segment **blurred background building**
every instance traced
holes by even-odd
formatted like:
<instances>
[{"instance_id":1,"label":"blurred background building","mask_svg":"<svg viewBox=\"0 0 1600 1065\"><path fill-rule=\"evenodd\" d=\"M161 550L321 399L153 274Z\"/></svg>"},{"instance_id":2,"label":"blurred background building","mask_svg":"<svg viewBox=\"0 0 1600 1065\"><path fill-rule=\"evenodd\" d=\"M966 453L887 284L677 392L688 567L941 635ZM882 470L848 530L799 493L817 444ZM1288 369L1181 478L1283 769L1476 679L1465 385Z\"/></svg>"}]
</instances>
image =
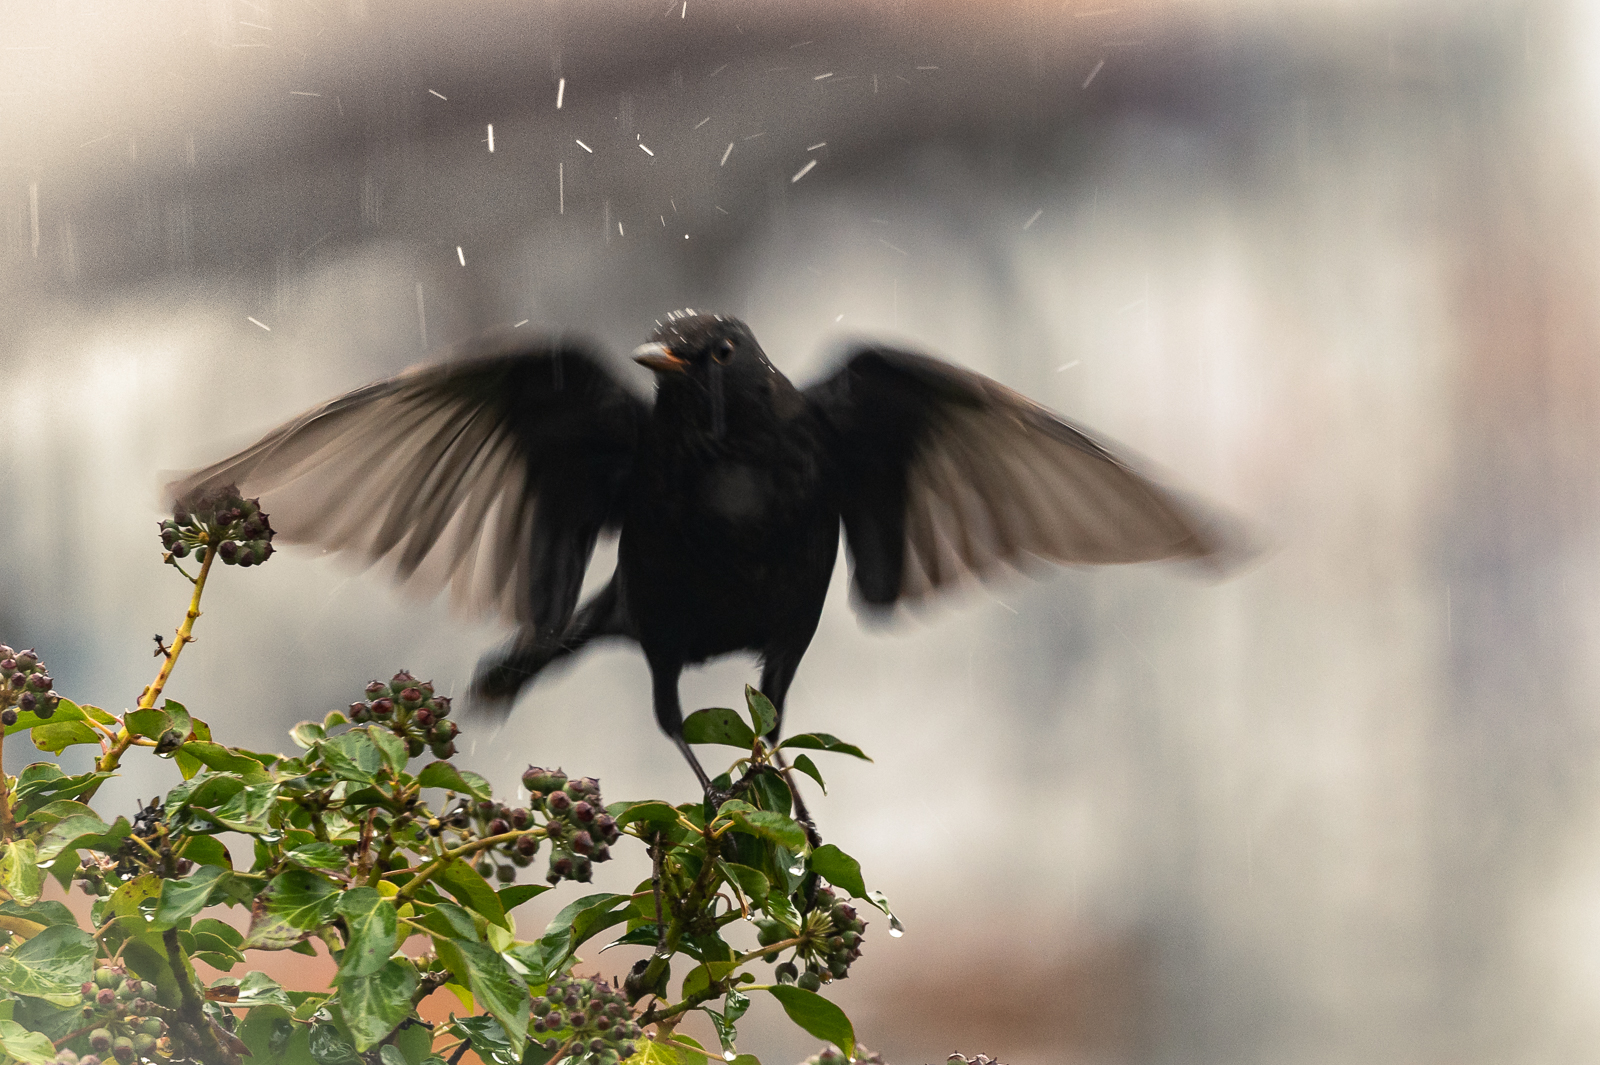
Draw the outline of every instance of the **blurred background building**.
<instances>
[{"instance_id":1,"label":"blurred background building","mask_svg":"<svg viewBox=\"0 0 1600 1065\"><path fill-rule=\"evenodd\" d=\"M586 333L626 353L667 310L688 306L743 315L785 372L803 381L850 335L892 339L978 368L1147 455L1184 483L1250 517L1272 548L1250 571L1218 585L1166 567L1057 572L991 589L881 634L849 613L843 572L790 701L792 727L830 730L866 747L877 764L827 764L821 825L894 901L909 933L892 941L878 919L855 977L838 990L864 1040L901 1065L983 1050L1011 1064L1587 1062L1600 1035L1600 563L1596 554L1600 21L1583 3L1424 0L940 2L193 0L164 4L68 3L0 8L0 639L41 649L65 695L122 709L153 675L151 634L172 632L188 588L157 556L159 473L218 458L295 412L495 325ZM237 744L265 748L402 666L457 691L503 631L416 600L338 559L288 549L261 572L223 572L169 692ZM507 789L530 760L602 776L608 798L691 794L692 779L650 720L643 660L621 649L595 652L531 690L504 731L467 733L468 763ZM757 1009L741 1044L774 1064L816 1049ZM731 661L688 678L688 705L728 704L752 671ZM101 798L114 811L171 782L145 761ZM600 879L625 888L642 869L619 860Z\"/></svg>"}]
</instances>

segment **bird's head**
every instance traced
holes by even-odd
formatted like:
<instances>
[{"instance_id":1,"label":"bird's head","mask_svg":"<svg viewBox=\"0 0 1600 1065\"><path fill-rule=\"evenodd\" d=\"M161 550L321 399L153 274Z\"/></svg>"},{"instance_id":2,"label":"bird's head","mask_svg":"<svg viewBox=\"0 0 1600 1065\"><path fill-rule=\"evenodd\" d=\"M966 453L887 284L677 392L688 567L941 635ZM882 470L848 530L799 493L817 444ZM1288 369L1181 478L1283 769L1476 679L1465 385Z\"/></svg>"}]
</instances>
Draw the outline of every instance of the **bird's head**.
<instances>
[{"instance_id":1,"label":"bird's head","mask_svg":"<svg viewBox=\"0 0 1600 1065\"><path fill-rule=\"evenodd\" d=\"M634 351L634 360L650 369L657 377L660 398L674 408L703 407L717 433L724 426L729 400L739 407L761 402L764 406L793 390L786 378L770 363L746 324L730 316L697 313L691 310L673 313L650 334L649 341Z\"/></svg>"},{"instance_id":2,"label":"bird's head","mask_svg":"<svg viewBox=\"0 0 1600 1065\"><path fill-rule=\"evenodd\" d=\"M635 360L653 371L664 385L680 376L706 385L714 375L742 376L753 371L767 373L773 370L746 323L728 316L696 313L688 310L673 313L652 332L647 342L634 351Z\"/></svg>"}]
</instances>

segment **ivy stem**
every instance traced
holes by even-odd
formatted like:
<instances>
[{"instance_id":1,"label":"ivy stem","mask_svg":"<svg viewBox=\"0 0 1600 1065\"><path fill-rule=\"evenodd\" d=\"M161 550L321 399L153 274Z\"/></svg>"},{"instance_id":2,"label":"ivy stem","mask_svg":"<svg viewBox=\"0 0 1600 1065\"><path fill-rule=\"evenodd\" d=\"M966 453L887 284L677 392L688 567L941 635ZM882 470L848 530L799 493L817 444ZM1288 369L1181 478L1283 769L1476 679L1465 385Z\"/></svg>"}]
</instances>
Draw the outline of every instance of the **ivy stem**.
<instances>
[{"instance_id":1,"label":"ivy stem","mask_svg":"<svg viewBox=\"0 0 1600 1065\"><path fill-rule=\"evenodd\" d=\"M192 631L194 623L200 615L199 606L209 572L217 554L209 543L206 547L206 556L196 577L189 607L155 681L144 689L136 709L143 710L152 708L162 692L185 645L193 640ZM118 731L112 744L96 762L96 770L110 773L118 767L121 757L138 739L124 723ZM98 790L98 781L78 801L87 803Z\"/></svg>"},{"instance_id":2,"label":"ivy stem","mask_svg":"<svg viewBox=\"0 0 1600 1065\"><path fill-rule=\"evenodd\" d=\"M545 833L543 826L524 829L481 838L454 848L443 850L435 860L422 867L413 878L400 888L395 898L399 900L411 900L422 886L452 860L470 855L506 842L511 842L526 836Z\"/></svg>"},{"instance_id":3,"label":"ivy stem","mask_svg":"<svg viewBox=\"0 0 1600 1065\"><path fill-rule=\"evenodd\" d=\"M14 834L15 828L14 823L11 797L7 777L4 771L3 758L4 729L0 727L0 840L9 841Z\"/></svg>"},{"instance_id":4,"label":"ivy stem","mask_svg":"<svg viewBox=\"0 0 1600 1065\"><path fill-rule=\"evenodd\" d=\"M179 985L181 1004L178 1010L178 1019L189 1035L192 1046L186 1047L209 1065L240 1065L239 1057L220 1043L210 1020L205 1015L203 1001L194 989L193 980L185 965L176 929L167 929L162 935L170 967Z\"/></svg>"}]
</instances>

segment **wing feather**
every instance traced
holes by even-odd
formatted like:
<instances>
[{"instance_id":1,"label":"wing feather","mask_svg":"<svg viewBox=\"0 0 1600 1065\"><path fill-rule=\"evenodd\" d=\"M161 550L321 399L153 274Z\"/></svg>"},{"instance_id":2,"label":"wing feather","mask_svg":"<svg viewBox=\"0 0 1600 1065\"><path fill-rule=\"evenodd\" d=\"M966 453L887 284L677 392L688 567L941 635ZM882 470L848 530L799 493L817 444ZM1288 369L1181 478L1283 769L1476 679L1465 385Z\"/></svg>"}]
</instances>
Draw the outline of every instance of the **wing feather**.
<instances>
[{"instance_id":1,"label":"wing feather","mask_svg":"<svg viewBox=\"0 0 1600 1065\"><path fill-rule=\"evenodd\" d=\"M307 542L393 566L398 577L431 594L449 586L454 603L474 613L491 613L536 626L561 625L569 617L596 538L620 519L620 498L647 406L615 381L598 355L585 345L501 335L476 342L448 361L358 389L289 421L249 448L167 486L171 499L234 482L248 495L259 495L285 542Z\"/></svg>"},{"instance_id":2,"label":"wing feather","mask_svg":"<svg viewBox=\"0 0 1600 1065\"><path fill-rule=\"evenodd\" d=\"M808 398L829 433L839 478L840 503L859 598L873 607L915 601L947 589L1025 567L1036 558L1062 564L1117 563L1214 556L1224 546L1215 518L1141 472L1134 463L1050 411L983 376L913 353L871 348L856 352L835 375L808 390Z\"/></svg>"}]
</instances>

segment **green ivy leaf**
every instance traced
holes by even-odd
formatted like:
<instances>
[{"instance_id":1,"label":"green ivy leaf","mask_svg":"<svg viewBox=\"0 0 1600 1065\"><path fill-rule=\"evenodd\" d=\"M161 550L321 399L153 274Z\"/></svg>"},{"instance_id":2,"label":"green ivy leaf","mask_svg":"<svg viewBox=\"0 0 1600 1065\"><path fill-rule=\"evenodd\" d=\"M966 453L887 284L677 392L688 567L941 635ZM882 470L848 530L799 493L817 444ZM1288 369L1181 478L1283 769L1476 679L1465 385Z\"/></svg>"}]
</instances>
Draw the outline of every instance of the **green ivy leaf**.
<instances>
[{"instance_id":1,"label":"green ivy leaf","mask_svg":"<svg viewBox=\"0 0 1600 1065\"><path fill-rule=\"evenodd\" d=\"M377 747L384 761L393 773L398 774L404 770L409 760L409 756L406 742L388 728L376 726L367 726L368 736Z\"/></svg>"},{"instance_id":2,"label":"green ivy leaf","mask_svg":"<svg viewBox=\"0 0 1600 1065\"><path fill-rule=\"evenodd\" d=\"M0 849L0 886L18 902L24 905L31 905L38 900L44 884L44 871L40 869L36 845L32 840L13 840Z\"/></svg>"},{"instance_id":3,"label":"green ivy leaf","mask_svg":"<svg viewBox=\"0 0 1600 1065\"><path fill-rule=\"evenodd\" d=\"M42 999L54 1006L73 1007L81 1003L81 984L92 978L96 943L88 933L74 926L53 925L21 944L8 954L0 954L0 987L17 994Z\"/></svg>"},{"instance_id":4,"label":"green ivy leaf","mask_svg":"<svg viewBox=\"0 0 1600 1065\"><path fill-rule=\"evenodd\" d=\"M49 863L66 850L89 844L79 843L87 837L106 837L102 842L110 843L113 832L112 827L107 825L91 812L67 817L56 824L38 841L36 861L40 863ZM131 824L127 832L122 834L122 838L131 833Z\"/></svg>"},{"instance_id":5,"label":"green ivy leaf","mask_svg":"<svg viewBox=\"0 0 1600 1065\"><path fill-rule=\"evenodd\" d=\"M795 757L791 767L796 771L805 773L817 782L826 795L827 791L825 783L819 771L813 762L807 755L802 754Z\"/></svg>"},{"instance_id":6,"label":"green ivy leaf","mask_svg":"<svg viewBox=\"0 0 1600 1065\"><path fill-rule=\"evenodd\" d=\"M758 905L766 899L770 890L770 882L759 870L743 865L719 861L718 866L725 878L736 883L748 899Z\"/></svg>"},{"instance_id":7,"label":"green ivy leaf","mask_svg":"<svg viewBox=\"0 0 1600 1065\"><path fill-rule=\"evenodd\" d=\"M708 989L711 983L722 979L739 967L739 961L716 961L699 965L684 977L681 994L685 998L702 993Z\"/></svg>"},{"instance_id":8,"label":"green ivy leaf","mask_svg":"<svg viewBox=\"0 0 1600 1065\"><path fill-rule=\"evenodd\" d=\"M302 721L294 726L290 731L290 737L297 746L309 750L327 737L323 725L309 721Z\"/></svg>"},{"instance_id":9,"label":"green ivy leaf","mask_svg":"<svg viewBox=\"0 0 1600 1065\"><path fill-rule=\"evenodd\" d=\"M747 705L754 727L754 731L757 736L765 736L777 726L779 715L771 701L761 692L747 683L745 690Z\"/></svg>"},{"instance_id":10,"label":"green ivy leaf","mask_svg":"<svg viewBox=\"0 0 1600 1065\"><path fill-rule=\"evenodd\" d=\"M76 745L99 744L100 736L95 730L81 720L73 721L58 721L53 718L49 722L36 726L31 730L30 739L39 750L59 754L68 747Z\"/></svg>"},{"instance_id":11,"label":"green ivy leaf","mask_svg":"<svg viewBox=\"0 0 1600 1065\"><path fill-rule=\"evenodd\" d=\"M6 1055L28 1065L52 1065L56 1057L56 1051L50 1038L42 1033L30 1032L17 1023L9 1020L0 1020L0 1050Z\"/></svg>"},{"instance_id":12,"label":"green ivy leaf","mask_svg":"<svg viewBox=\"0 0 1600 1065\"><path fill-rule=\"evenodd\" d=\"M246 784L216 809L205 811L208 816L225 827L248 834L258 835L271 831L272 827L270 815L278 795L278 785L263 783L259 784ZM198 788L190 804L190 809L199 809L201 792Z\"/></svg>"},{"instance_id":13,"label":"green ivy leaf","mask_svg":"<svg viewBox=\"0 0 1600 1065\"><path fill-rule=\"evenodd\" d=\"M757 737L750 727L736 711L728 708L708 708L694 712L684 722L682 733L684 741L693 744L718 744L751 750Z\"/></svg>"},{"instance_id":14,"label":"green ivy leaf","mask_svg":"<svg viewBox=\"0 0 1600 1065\"><path fill-rule=\"evenodd\" d=\"M434 761L423 767L418 776L418 783L424 788L439 788L461 794L467 794L483 801L491 797L491 789L486 781L476 774L462 771L447 761Z\"/></svg>"},{"instance_id":15,"label":"green ivy leaf","mask_svg":"<svg viewBox=\"0 0 1600 1065\"><path fill-rule=\"evenodd\" d=\"M347 863L343 848L332 843L318 841L296 847L286 853L285 858L307 868L331 869L343 869Z\"/></svg>"},{"instance_id":16,"label":"green ivy leaf","mask_svg":"<svg viewBox=\"0 0 1600 1065\"><path fill-rule=\"evenodd\" d=\"M216 866L202 866L188 877L163 881L151 928L159 930L171 927L198 914L206 905L218 881L230 875L229 870Z\"/></svg>"},{"instance_id":17,"label":"green ivy leaf","mask_svg":"<svg viewBox=\"0 0 1600 1065\"><path fill-rule=\"evenodd\" d=\"M191 740L180 747L179 752L188 755L211 770L241 774L247 781L254 777L266 779L262 762L238 750L214 742L199 740Z\"/></svg>"},{"instance_id":18,"label":"green ivy leaf","mask_svg":"<svg viewBox=\"0 0 1600 1065\"><path fill-rule=\"evenodd\" d=\"M549 924L539 942L545 969L536 982L543 982L563 964L568 953L596 932L626 919L631 896L606 893L581 897L563 908ZM606 920L620 904L613 920Z\"/></svg>"},{"instance_id":19,"label":"green ivy leaf","mask_svg":"<svg viewBox=\"0 0 1600 1065\"><path fill-rule=\"evenodd\" d=\"M525 1046L530 1014L530 1000L527 985L500 954L481 944L467 941L435 938L436 953L454 975L465 980L479 1006L490 1014L503 1027L513 1052L520 1056Z\"/></svg>"},{"instance_id":20,"label":"green ivy leaf","mask_svg":"<svg viewBox=\"0 0 1600 1065\"><path fill-rule=\"evenodd\" d=\"M307 870L293 869L280 874L271 881L253 911L250 931L243 945L248 948L283 949L300 941L306 933L328 923L339 892L335 885L324 878Z\"/></svg>"},{"instance_id":21,"label":"green ivy leaf","mask_svg":"<svg viewBox=\"0 0 1600 1065\"><path fill-rule=\"evenodd\" d=\"M779 744L778 749L812 749L847 754L866 761L873 761L860 748L844 742L829 734L817 732L801 734L789 737Z\"/></svg>"},{"instance_id":22,"label":"green ivy leaf","mask_svg":"<svg viewBox=\"0 0 1600 1065\"><path fill-rule=\"evenodd\" d=\"M519 884L496 890L503 908L508 913L529 900L552 889L550 885Z\"/></svg>"},{"instance_id":23,"label":"green ivy leaf","mask_svg":"<svg viewBox=\"0 0 1600 1065\"><path fill-rule=\"evenodd\" d=\"M239 1027L238 1036L250 1051L250 1065L316 1065L309 1051L309 1026L294 1024L289 1007L275 1005L263 1005L250 1010Z\"/></svg>"},{"instance_id":24,"label":"green ivy leaf","mask_svg":"<svg viewBox=\"0 0 1600 1065\"><path fill-rule=\"evenodd\" d=\"M190 836L181 846L181 856L200 865L209 865L232 869L231 857L225 846L213 836Z\"/></svg>"},{"instance_id":25,"label":"green ivy leaf","mask_svg":"<svg viewBox=\"0 0 1600 1065\"><path fill-rule=\"evenodd\" d=\"M345 733L323 742L320 747L323 763L334 775L343 779L365 784L374 784L376 775L383 766L383 756L366 731L360 730Z\"/></svg>"},{"instance_id":26,"label":"green ivy leaf","mask_svg":"<svg viewBox=\"0 0 1600 1065\"><path fill-rule=\"evenodd\" d=\"M384 1039L403 1021L414 1014L411 998L418 986L418 977L410 961L390 959L372 974L358 976L341 976L337 1002L345 1024L354 1040L356 1053L364 1053ZM393 908L386 903L381 906L393 913Z\"/></svg>"},{"instance_id":27,"label":"green ivy leaf","mask_svg":"<svg viewBox=\"0 0 1600 1065\"><path fill-rule=\"evenodd\" d=\"M679 815L677 809L668 803L654 800L634 802L622 802L611 804L607 807L608 814L614 818L619 828L631 823L641 821L676 825Z\"/></svg>"},{"instance_id":28,"label":"green ivy leaf","mask_svg":"<svg viewBox=\"0 0 1600 1065\"><path fill-rule=\"evenodd\" d=\"M829 883L846 891L852 896L859 899L867 899L867 890L863 882L859 862L832 844L825 844L812 853L810 860L812 870L825 878Z\"/></svg>"},{"instance_id":29,"label":"green ivy leaf","mask_svg":"<svg viewBox=\"0 0 1600 1065\"><path fill-rule=\"evenodd\" d=\"M500 899L491 885L464 859L456 858L441 869L434 877L434 882L447 890L466 908L479 914L493 923L512 929Z\"/></svg>"},{"instance_id":30,"label":"green ivy leaf","mask_svg":"<svg viewBox=\"0 0 1600 1065\"><path fill-rule=\"evenodd\" d=\"M354 1047L344 1040L341 1032L335 1025L326 1023L316 1023L311 1026L309 1045L310 1054L316 1065L360 1065L361 1060L356 1054Z\"/></svg>"},{"instance_id":31,"label":"green ivy leaf","mask_svg":"<svg viewBox=\"0 0 1600 1065\"><path fill-rule=\"evenodd\" d=\"M24 768L18 779L14 795L14 816L21 820L28 817L32 811L55 801L75 798L98 786L100 782L111 777L111 773L93 772L68 777L53 763L35 763Z\"/></svg>"},{"instance_id":32,"label":"green ivy leaf","mask_svg":"<svg viewBox=\"0 0 1600 1065\"><path fill-rule=\"evenodd\" d=\"M815 1037L835 1044L850 1058L855 1057L855 1037L852 1025L845 1013L836 1005L820 995L791 985L774 985L767 989L779 1002L792 1021Z\"/></svg>"},{"instance_id":33,"label":"green ivy leaf","mask_svg":"<svg viewBox=\"0 0 1600 1065\"><path fill-rule=\"evenodd\" d=\"M370 977L386 967L397 946L397 913L395 907L371 887L359 886L339 896L336 905L336 912L344 917L348 931L347 946L341 958L338 978L342 988L348 986L349 979Z\"/></svg>"},{"instance_id":34,"label":"green ivy leaf","mask_svg":"<svg viewBox=\"0 0 1600 1065\"><path fill-rule=\"evenodd\" d=\"M746 833L798 852L805 850L807 842L803 828L794 820L782 814L772 811L759 810L747 803L734 799L724 803L717 813L717 819L730 818Z\"/></svg>"}]
</instances>

